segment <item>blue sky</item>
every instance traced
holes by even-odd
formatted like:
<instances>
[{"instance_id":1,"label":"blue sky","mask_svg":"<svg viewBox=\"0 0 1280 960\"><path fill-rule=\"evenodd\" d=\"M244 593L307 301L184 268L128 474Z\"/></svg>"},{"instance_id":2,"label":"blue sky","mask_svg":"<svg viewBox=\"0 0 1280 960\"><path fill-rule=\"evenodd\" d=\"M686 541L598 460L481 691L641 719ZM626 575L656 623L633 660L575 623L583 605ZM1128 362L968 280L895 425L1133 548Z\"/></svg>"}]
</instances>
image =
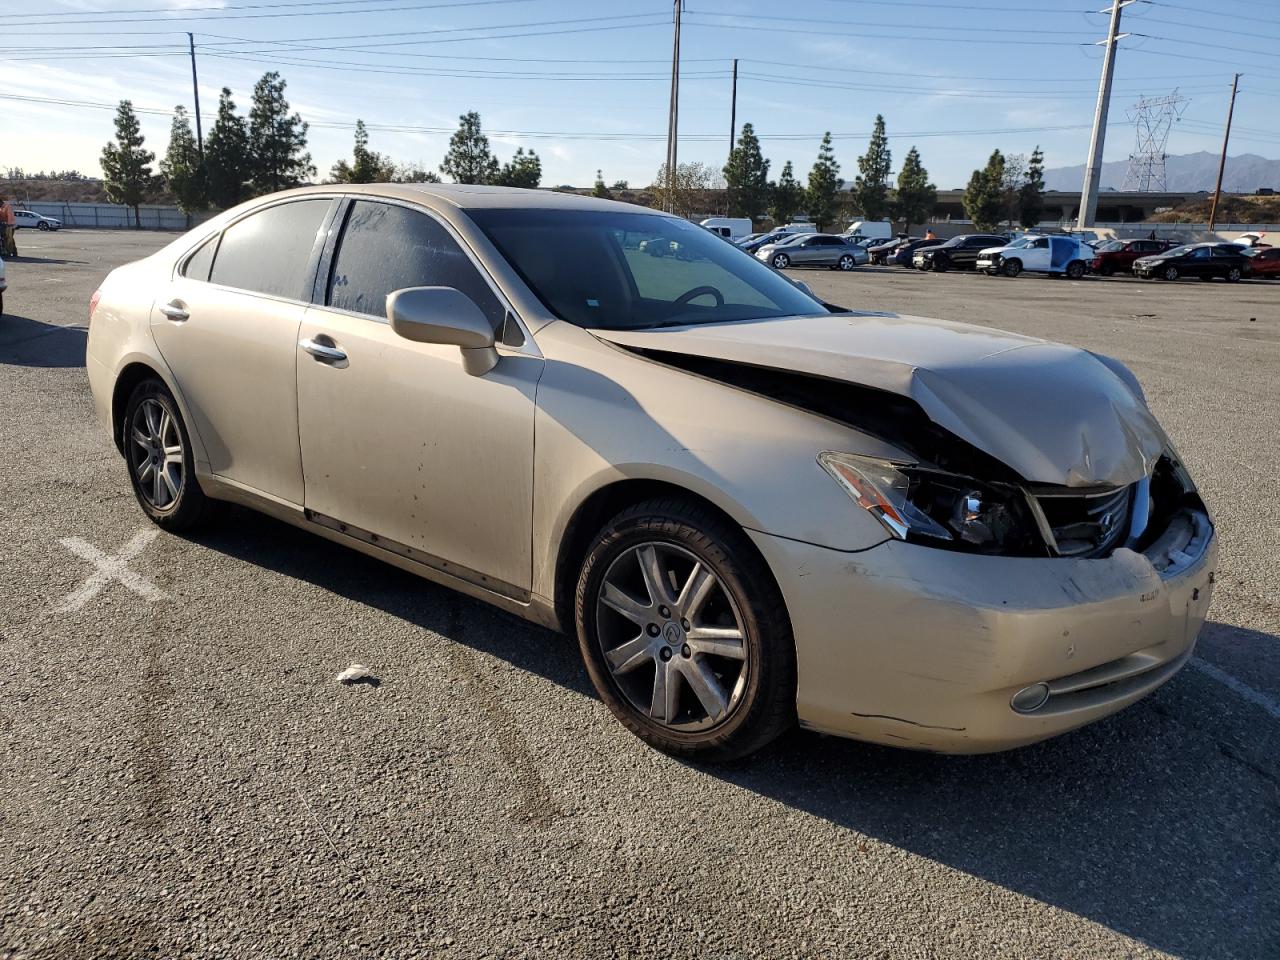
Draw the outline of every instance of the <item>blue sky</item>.
<instances>
[{"instance_id":1,"label":"blue sky","mask_svg":"<svg viewBox=\"0 0 1280 960\"><path fill-rule=\"evenodd\" d=\"M523 145L543 157L544 184L590 184L598 167L609 181L649 184L664 156L672 29L670 0L133 0L40 0L0 12L0 167L73 168L99 176L98 155L111 133L111 112L99 106L128 96L140 109L149 148L163 153L172 106L193 99L185 33L195 33L206 133L222 86L229 86L245 113L254 81L268 68L282 71L292 105L311 123L310 148L321 174L349 151L355 118L367 121L373 147L399 160L437 167L460 112L478 110L500 159ZM776 173L789 158L801 177L812 164L822 132L832 130L843 172L851 178L877 112L885 115L896 164L914 142L939 187L961 186L994 147L1021 154L1040 144L1050 167L1084 162L1097 85L1108 0L814 0L785 4L755 0L687 0L684 19L680 158L722 166L728 148L731 62L739 58L738 123L753 122ZM1280 0L1143 0L1125 9L1123 29L1133 33L1120 49L1106 158L1123 160L1133 148L1134 132L1124 113L1140 95L1164 96L1177 87L1191 100L1169 141L1170 154L1219 149L1231 75L1243 72L1231 152L1280 155Z\"/></svg>"}]
</instances>

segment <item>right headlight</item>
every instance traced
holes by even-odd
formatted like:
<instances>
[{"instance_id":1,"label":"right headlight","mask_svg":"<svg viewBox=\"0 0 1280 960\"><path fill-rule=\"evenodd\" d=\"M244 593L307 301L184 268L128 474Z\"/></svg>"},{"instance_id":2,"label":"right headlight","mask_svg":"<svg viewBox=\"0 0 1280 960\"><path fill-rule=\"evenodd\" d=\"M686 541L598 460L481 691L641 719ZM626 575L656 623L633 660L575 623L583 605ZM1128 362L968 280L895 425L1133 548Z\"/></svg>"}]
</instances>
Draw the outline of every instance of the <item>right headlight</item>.
<instances>
[{"instance_id":1,"label":"right headlight","mask_svg":"<svg viewBox=\"0 0 1280 960\"><path fill-rule=\"evenodd\" d=\"M1021 489L1005 484L995 484L919 466L846 453L827 451L818 455L818 462L860 507L868 511L897 539L970 551L1020 555L1043 555L1045 548Z\"/></svg>"}]
</instances>

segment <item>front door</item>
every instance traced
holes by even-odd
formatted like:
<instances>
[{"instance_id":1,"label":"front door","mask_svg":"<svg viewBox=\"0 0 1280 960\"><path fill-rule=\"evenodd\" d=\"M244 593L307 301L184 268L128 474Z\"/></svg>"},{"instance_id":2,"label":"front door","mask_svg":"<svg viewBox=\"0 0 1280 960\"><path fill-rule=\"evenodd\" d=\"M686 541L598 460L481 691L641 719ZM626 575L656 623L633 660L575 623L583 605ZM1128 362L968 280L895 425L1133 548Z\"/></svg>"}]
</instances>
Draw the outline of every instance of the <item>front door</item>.
<instances>
[{"instance_id":1,"label":"front door","mask_svg":"<svg viewBox=\"0 0 1280 960\"><path fill-rule=\"evenodd\" d=\"M440 220L418 208L360 198L352 202L335 253L323 302L307 312L297 339L299 435L305 480L305 505L312 519L502 594L525 600L531 583L531 522L535 387L543 366L541 358L506 353L491 372L477 378L465 372L458 347L412 342L395 335L385 316L385 298L394 290L415 286L451 286L472 298L500 331L507 312L475 263Z\"/></svg>"},{"instance_id":2,"label":"front door","mask_svg":"<svg viewBox=\"0 0 1280 960\"><path fill-rule=\"evenodd\" d=\"M233 223L194 252L165 287L157 291L151 324L156 344L172 372L191 419L190 425L205 448L210 472L275 499L301 505L303 496L302 470L297 441L296 370L298 329L305 311L323 225L334 201L328 198L297 200L265 207Z\"/></svg>"}]
</instances>

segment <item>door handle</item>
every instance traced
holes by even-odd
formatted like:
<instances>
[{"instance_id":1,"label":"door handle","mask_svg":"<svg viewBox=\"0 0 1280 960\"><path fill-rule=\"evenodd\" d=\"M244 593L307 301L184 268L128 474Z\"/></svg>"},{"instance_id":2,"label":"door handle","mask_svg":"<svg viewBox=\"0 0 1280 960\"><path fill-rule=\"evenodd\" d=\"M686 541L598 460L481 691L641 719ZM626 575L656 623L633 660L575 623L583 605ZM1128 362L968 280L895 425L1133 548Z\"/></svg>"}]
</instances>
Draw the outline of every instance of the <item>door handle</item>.
<instances>
[{"instance_id":1,"label":"door handle","mask_svg":"<svg viewBox=\"0 0 1280 960\"><path fill-rule=\"evenodd\" d=\"M168 319L174 322L179 323L188 320L190 315L181 301L175 300L164 304L159 307L160 312Z\"/></svg>"},{"instance_id":2,"label":"door handle","mask_svg":"<svg viewBox=\"0 0 1280 960\"><path fill-rule=\"evenodd\" d=\"M341 364L347 360L347 353L336 346L330 338L324 337L329 343L320 342L319 339L308 338L300 341L301 348L313 356L317 361L329 364Z\"/></svg>"}]
</instances>

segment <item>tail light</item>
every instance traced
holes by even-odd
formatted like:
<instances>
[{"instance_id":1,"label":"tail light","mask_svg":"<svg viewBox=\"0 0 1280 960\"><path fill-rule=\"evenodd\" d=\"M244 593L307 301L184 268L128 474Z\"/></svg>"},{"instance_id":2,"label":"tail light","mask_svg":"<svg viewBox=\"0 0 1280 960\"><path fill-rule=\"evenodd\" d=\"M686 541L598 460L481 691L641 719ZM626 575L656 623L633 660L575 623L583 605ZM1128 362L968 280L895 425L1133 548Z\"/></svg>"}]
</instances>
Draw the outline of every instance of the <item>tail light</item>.
<instances>
[{"instance_id":1,"label":"tail light","mask_svg":"<svg viewBox=\"0 0 1280 960\"><path fill-rule=\"evenodd\" d=\"M91 323L95 311L101 296L101 288L95 290L90 299L88 311L88 318Z\"/></svg>"}]
</instances>

